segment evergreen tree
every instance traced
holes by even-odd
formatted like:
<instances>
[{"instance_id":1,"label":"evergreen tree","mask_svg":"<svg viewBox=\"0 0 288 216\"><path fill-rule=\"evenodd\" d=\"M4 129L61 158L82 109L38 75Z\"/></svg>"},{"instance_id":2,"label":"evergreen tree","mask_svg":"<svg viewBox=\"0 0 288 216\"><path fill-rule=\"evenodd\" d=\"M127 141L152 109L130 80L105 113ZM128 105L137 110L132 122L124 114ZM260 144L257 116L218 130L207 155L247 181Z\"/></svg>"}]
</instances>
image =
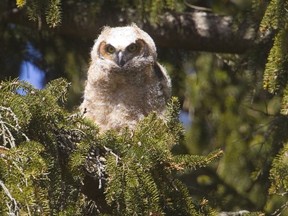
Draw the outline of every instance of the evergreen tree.
<instances>
[{"instance_id":1,"label":"evergreen tree","mask_svg":"<svg viewBox=\"0 0 288 216\"><path fill-rule=\"evenodd\" d=\"M67 84L63 79L52 81L44 90L36 90L26 84L22 84L15 80L0 83L0 96L6 100L1 102L1 137L3 141L1 145L1 198L0 211L3 215L8 213L12 215L93 215L98 214L121 215L149 215L153 214L160 215L164 214L173 215L200 215L213 212L207 207L199 208L193 202L185 185L177 179L177 173L206 166L221 155L222 151L213 152L207 156L173 155L172 148L180 144L182 133L182 128L178 120L178 112L179 106L177 101L174 97L170 104L166 123L159 119L153 113L142 121L139 124L135 131L127 131L120 135L110 132L106 134L99 134L96 125L86 121L78 112L72 115L63 108L67 88ZM22 96L16 91L20 89L26 93Z\"/></svg>"}]
</instances>

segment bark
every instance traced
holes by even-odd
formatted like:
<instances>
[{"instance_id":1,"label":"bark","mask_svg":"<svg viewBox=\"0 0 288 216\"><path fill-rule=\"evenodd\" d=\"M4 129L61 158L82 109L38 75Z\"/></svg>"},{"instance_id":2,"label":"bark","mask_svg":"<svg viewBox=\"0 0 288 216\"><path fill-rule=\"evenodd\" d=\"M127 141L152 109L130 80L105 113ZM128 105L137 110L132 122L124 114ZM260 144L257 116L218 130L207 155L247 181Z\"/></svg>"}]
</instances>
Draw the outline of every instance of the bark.
<instances>
[{"instance_id":1,"label":"bark","mask_svg":"<svg viewBox=\"0 0 288 216\"><path fill-rule=\"evenodd\" d=\"M196 51L201 51L227 53L243 53L253 46L255 35L255 30L245 23L240 26L236 25L232 17L228 16L222 16L207 12L193 12L189 13L166 13L160 17L159 24L153 25L147 22L145 23L135 23L148 33L154 40L157 46L160 47L182 49ZM100 32L102 26L106 25L111 26L116 26L129 24L132 22L125 20L125 14L118 14L118 16L111 17L107 16L100 16L93 21L86 25L79 26L79 25L72 26L68 24L66 19L61 28L59 28L59 33L69 34L81 36L86 36L94 40Z\"/></svg>"},{"instance_id":2,"label":"bark","mask_svg":"<svg viewBox=\"0 0 288 216\"><path fill-rule=\"evenodd\" d=\"M227 53L243 53L253 46L255 42L255 30L245 23L240 25L235 23L232 17L228 16L222 16L208 12L195 12L186 13L174 13L168 12L160 16L158 24L153 24L140 22L136 22L140 27L151 35L158 47L182 49L196 51L201 51ZM125 18L129 16L129 20L133 20L133 12L129 14L126 12L116 13L110 12L109 14L104 11L92 19L85 20L81 22L75 20L74 12L64 12L64 16L61 25L55 29L48 29L44 22L41 22L41 26L36 24L31 21L27 21L27 15L21 11L14 9L13 13L8 13L1 17L2 23L4 16L6 22L23 25L35 28L47 29L50 31L54 31L58 34L86 38L94 40L100 32L102 27L106 25L113 26L119 26L132 23ZM140 20L135 17L135 20Z\"/></svg>"},{"instance_id":3,"label":"bark","mask_svg":"<svg viewBox=\"0 0 288 216\"><path fill-rule=\"evenodd\" d=\"M171 14L165 14L162 19L161 25L156 27L148 26L144 26L144 28L154 39L159 46L186 49L192 50L213 52L232 53L242 53L249 49L253 44L254 33L251 34L251 28L247 26L245 29L241 29L235 30L235 28L232 17L226 16L221 16L210 13L202 12L195 12L193 13Z\"/></svg>"}]
</instances>

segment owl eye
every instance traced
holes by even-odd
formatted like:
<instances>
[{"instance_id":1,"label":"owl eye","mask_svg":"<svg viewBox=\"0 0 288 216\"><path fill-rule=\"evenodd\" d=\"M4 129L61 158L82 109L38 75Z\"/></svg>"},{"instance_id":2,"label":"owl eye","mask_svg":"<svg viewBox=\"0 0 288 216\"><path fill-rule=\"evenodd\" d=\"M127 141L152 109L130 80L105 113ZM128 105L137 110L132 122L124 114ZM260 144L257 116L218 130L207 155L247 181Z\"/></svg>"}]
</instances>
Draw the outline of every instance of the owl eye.
<instances>
[{"instance_id":1,"label":"owl eye","mask_svg":"<svg viewBox=\"0 0 288 216\"><path fill-rule=\"evenodd\" d=\"M134 43L130 45L127 47L128 52L129 51L130 52L134 52L138 50L138 45Z\"/></svg>"},{"instance_id":2,"label":"owl eye","mask_svg":"<svg viewBox=\"0 0 288 216\"><path fill-rule=\"evenodd\" d=\"M106 47L106 51L111 54L112 54L116 51L114 47L111 45L107 45Z\"/></svg>"}]
</instances>

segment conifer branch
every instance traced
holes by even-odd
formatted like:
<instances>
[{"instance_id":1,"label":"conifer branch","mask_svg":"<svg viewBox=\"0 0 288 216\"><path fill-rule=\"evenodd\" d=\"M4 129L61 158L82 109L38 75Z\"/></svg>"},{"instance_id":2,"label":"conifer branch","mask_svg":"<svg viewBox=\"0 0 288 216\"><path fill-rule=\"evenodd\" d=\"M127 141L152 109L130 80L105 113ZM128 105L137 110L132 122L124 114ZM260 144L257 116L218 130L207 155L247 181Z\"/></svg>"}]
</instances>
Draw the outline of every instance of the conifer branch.
<instances>
[{"instance_id":1,"label":"conifer branch","mask_svg":"<svg viewBox=\"0 0 288 216\"><path fill-rule=\"evenodd\" d=\"M14 112L12 111L10 107L6 107L0 106L0 126L1 124L0 136L2 137L3 141L3 146L5 147L9 145L10 148L15 148L16 146L15 140L16 140L13 135L13 134L9 128L10 128L16 132L23 134L21 135L27 140L25 141L29 141L29 139L25 134L20 131L21 128L19 124L18 119ZM15 125L13 125L7 121L3 120L5 119L4 115L9 118L10 116L12 121L12 123L13 121Z\"/></svg>"},{"instance_id":2,"label":"conifer branch","mask_svg":"<svg viewBox=\"0 0 288 216\"><path fill-rule=\"evenodd\" d=\"M0 181L0 185L2 188L4 192L10 200L10 203L6 203L9 211L9 215L13 216L17 216L19 215L19 211L20 209L17 202L12 196L9 190L5 185L1 179Z\"/></svg>"}]
</instances>

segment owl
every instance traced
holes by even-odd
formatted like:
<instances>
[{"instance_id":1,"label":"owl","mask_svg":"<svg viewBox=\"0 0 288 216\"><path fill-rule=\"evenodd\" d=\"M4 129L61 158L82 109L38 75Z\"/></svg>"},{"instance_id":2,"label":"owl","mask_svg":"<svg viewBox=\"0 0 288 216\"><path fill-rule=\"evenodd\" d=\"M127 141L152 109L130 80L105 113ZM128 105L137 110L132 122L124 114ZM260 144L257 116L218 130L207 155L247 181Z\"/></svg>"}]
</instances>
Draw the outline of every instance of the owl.
<instances>
[{"instance_id":1,"label":"owl","mask_svg":"<svg viewBox=\"0 0 288 216\"><path fill-rule=\"evenodd\" d=\"M112 27L104 27L101 33L95 42L91 52L91 62L89 67L85 89L83 102L80 106L80 110L84 113L84 117L92 120L99 126L101 133L111 129L119 131L126 127L133 129L138 122L150 113L154 112L163 118L167 101L170 97L171 91L171 81L164 67L157 62L157 54L155 45L153 40L149 35L134 24L130 26L110 28Z\"/></svg>"}]
</instances>

